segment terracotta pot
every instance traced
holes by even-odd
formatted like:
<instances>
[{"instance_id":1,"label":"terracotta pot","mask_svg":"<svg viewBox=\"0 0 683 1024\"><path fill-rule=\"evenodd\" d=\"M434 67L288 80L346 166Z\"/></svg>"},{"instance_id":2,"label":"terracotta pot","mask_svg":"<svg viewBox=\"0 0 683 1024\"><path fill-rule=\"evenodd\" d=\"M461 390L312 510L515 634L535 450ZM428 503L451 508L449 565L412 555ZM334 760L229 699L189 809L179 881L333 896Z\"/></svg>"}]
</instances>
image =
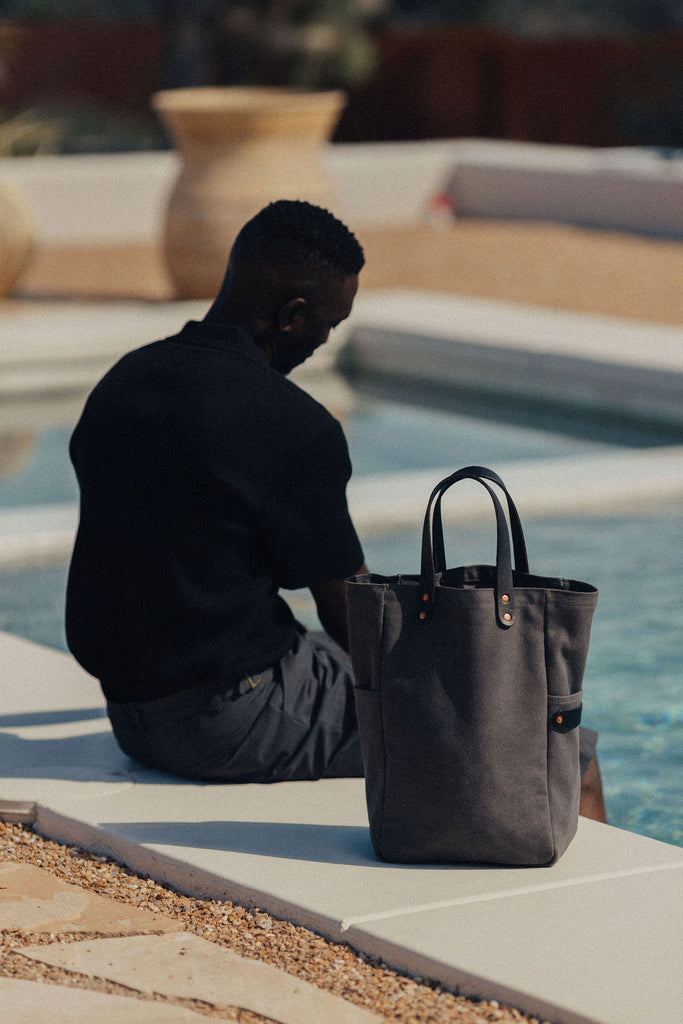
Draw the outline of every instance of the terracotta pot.
<instances>
[{"instance_id":1,"label":"terracotta pot","mask_svg":"<svg viewBox=\"0 0 683 1024\"><path fill-rule=\"evenodd\" d=\"M9 180L0 180L0 297L8 295L11 291L26 267L33 252L36 220L32 205L27 195L20 186Z\"/></svg>"},{"instance_id":2,"label":"terracotta pot","mask_svg":"<svg viewBox=\"0 0 683 1024\"><path fill-rule=\"evenodd\" d=\"M32 431L0 431L0 478L13 476L20 471L34 451L37 443L38 435Z\"/></svg>"},{"instance_id":3,"label":"terracotta pot","mask_svg":"<svg viewBox=\"0 0 683 1024\"><path fill-rule=\"evenodd\" d=\"M179 295L186 298L212 298L220 286L232 243L241 226L264 206L277 199L302 199L327 207L334 207L331 186L322 162L322 150L336 124L345 101L343 92L301 93L284 89L234 87L202 87L164 91L154 95L152 102L181 155L183 166L170 198L165 229L165 253L168 270Z\"/></svg>"}]
</instances>

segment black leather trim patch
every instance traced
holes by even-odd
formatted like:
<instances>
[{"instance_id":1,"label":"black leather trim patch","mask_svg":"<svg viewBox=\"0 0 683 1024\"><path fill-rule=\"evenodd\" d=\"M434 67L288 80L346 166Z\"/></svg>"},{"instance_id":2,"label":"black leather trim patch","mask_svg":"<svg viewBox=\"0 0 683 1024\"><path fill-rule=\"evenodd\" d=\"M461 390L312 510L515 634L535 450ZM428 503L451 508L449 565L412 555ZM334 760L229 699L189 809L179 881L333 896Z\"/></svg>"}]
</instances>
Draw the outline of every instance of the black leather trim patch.
<instances>
[{"instance_id":1,"label":"black leather trim patch","mask_svg":"<svg viewBox=\"0 0 683 1024\"><path fill-rule=\"evenodd\" d=\"M550 716L548 720L548 725L551 730L562 733L568 732L575 728L580 724L582 713L582 705L577 706L579 707L569 710L559 711Z\"/></svg>"}]
</instances>

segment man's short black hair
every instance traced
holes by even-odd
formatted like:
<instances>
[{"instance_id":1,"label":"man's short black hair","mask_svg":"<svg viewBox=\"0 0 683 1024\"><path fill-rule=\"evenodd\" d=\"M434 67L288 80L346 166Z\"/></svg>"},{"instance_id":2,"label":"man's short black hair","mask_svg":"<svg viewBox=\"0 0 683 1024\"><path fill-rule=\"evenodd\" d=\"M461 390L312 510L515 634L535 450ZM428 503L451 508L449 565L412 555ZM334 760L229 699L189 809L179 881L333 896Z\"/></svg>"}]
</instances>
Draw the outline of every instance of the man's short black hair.
<instances>
[{"instance_id":1,"label":"man's short black hair","mask_svg":"<svg viewBox=\"0 0 683 1024\"><path fill-rule=\"evenodd\" d=\"M287 269L295 275L304 273L315 280L322 272L341 277L358 274L365 263L363 250L353 233L329 211L304 201L292 200L279 200L268 205L243 226L233 245L231 256L238 261L252 261L283 270Z\"/></svg>"}]
</instances>

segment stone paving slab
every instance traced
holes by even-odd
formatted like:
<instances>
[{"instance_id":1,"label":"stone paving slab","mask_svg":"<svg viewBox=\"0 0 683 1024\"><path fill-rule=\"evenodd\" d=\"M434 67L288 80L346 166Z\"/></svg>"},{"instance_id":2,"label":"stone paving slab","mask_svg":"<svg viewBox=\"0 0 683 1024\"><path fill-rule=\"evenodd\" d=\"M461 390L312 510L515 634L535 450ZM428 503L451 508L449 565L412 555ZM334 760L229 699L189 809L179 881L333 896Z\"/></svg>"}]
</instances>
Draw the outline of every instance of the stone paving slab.
<instances>
[{"instance_id":1,"label":"stone paving slab","mask_svg":"<svg viewBox=\"0 0 683 1024\"><path fill-rule=\"evenodd\" d=\"M90 976L104 978L142 992L159 992L166 996L203 1000L218 1007L233 1006L251 1010L284 1024L320 1024L327 1021L336 1024L371 1024L382 1018L267 964L241 957L228 950L192 934L185 932L161 937L142 936L134 938L108 939L21 948L21 954L35 960Z\"/></svg>"},{"instance_id":2,"label":"stone paving slab","mask_svg":"<svg viewBox=\"0 0 683 1024\"><path fill-rule=\"evenodd\" d=\"M32 864L0 863L0 928L38 933L82 932L114 935L173 932L182 930L180 922L163 915L144 910L65 882L49 872Z\"/></svg>"},{"instance_id":3,"label":"stone paving slab","mask_svg":"<svg viewBox=\"0 0 683 1024\"><path fill-rule=\"evenodd\" d=\"M112 995L78 988L0 977L0 1000L2 1007L3 1019L14 1024L101 1024L180 1024L199 1024L204 1018L188 1009L161 1002L144 1001L134 998Z\"/></svg>"}]
</instances>

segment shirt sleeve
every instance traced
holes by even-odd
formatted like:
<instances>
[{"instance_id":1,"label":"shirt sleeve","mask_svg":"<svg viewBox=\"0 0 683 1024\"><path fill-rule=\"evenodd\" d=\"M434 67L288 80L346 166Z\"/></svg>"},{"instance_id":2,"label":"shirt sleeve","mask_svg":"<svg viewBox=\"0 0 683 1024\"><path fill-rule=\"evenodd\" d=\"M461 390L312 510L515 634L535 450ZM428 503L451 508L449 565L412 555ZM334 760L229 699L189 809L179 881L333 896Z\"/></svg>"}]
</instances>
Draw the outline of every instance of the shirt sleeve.
<instances>
[{"instance_id":1,"label":"shirt sleeve","mask_svg":"<svg viewBox=\"0 0 683 1024\"><path fill-rule=\"evenodd\" d=\"M289 472L287 480L280 477L279 492L274 498L267 517L266 530L273 563L273 576L278 587L296 589L335 579L341 579L355 572L363 562L363 552L348 510L346 488L352 470L346 441L340 424L333 419L311 444L302 447L295 472Z\"/></svg>"}]
</instances>

